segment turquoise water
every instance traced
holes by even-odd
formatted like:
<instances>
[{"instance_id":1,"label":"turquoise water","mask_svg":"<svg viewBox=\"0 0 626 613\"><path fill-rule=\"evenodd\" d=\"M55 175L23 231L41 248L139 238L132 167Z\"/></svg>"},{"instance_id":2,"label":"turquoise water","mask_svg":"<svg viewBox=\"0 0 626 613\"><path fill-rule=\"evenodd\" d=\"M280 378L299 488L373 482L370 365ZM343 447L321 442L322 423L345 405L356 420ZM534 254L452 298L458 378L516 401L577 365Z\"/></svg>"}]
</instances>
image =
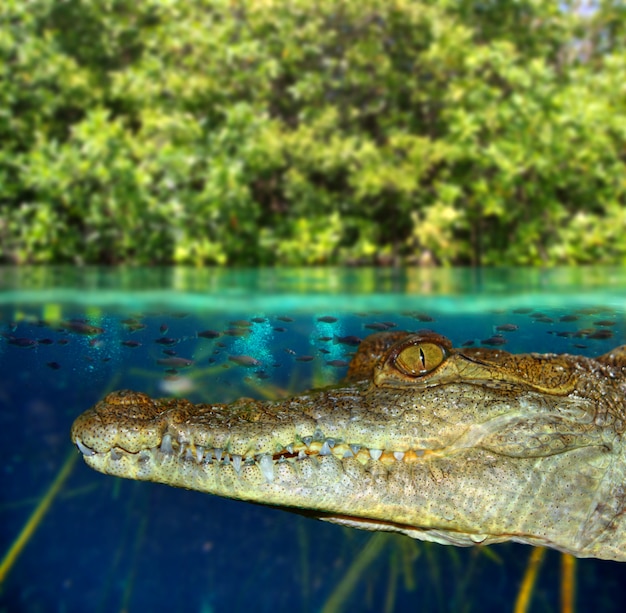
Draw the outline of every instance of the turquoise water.
<instances>
[{"instance_id":1,"label":"turquoise water","mask_svg":"<svg viewBox=\"0 0 626 613\"><path fill-rule=\"evenodd\" d=\"M228 402L241 396L276 397L340 380L360 339L380 329L431 329L449 337L455 345L495 346L510 351L566 352L597 356L626 341L626 275L621 269L483 270L305 269L301 270L77 269L0 269L0 440L4 454L0 515L0 555L7 553L67 461L76 455L68 438L72 419L112 389L131 388L155 395L182 395L193 401ZM0 574L0 611L217 611L252 607L256 610L363 610L494 611L511 610L532 549L517 544L465 549L422 544L399 536L373 542L369 533L341 528L281 511L151 484L120 480L91 472L80 460L68 468L68 475L35 528ZM580 611L592 604L599 610L621 610L626 565L583 559L577 565L577 600ZM560 555L549 551L540 572L531 610L559 611Z\"/></svg>"}]
</instances>

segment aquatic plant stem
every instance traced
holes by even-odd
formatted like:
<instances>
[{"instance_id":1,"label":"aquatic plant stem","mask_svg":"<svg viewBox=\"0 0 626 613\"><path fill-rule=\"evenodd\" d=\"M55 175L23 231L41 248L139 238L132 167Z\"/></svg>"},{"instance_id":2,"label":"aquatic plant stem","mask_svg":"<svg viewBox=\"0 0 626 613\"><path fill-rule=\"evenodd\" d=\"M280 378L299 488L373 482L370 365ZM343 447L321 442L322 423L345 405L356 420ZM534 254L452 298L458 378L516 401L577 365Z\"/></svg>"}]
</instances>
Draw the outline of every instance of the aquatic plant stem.
<instances>
[{"instance_id":1,"label":"aquatic plant stem","mask_svg":"<svg viewBox=\"0 0 626 613\"><path fill-rule=\"evenodd\" d=\"M532 551L529 560L515 604L514 609L514 613L526 613L528 609L531 600L539 569L544 558L546 552L545 548L535 547Z\"/></svg>"},{"instance_id":2,"label":"aquatic plant stem","mask_svg":"<svg viewBox=\"0 0 626 613\"><path fill-rule=\"evenodd\" d=\"M576 558L569 554L562 554L561 559L561 613L573 613L574 609L575 591Z\"/></svg>"},{"instance_id":3,"label":"aquatic plant stem","mask_svg":"<svg viewBox=\"0 0 626 613\"><path fill-rule=\"evenodd\" d=\"M59 472L50 486L48 490L42 498L18 536L12 544L0 564L0 584L1 586L22 550L28 542L41 522L61 488L70 474L79 455L73 448Z\"/></svg>"}]
</instances>

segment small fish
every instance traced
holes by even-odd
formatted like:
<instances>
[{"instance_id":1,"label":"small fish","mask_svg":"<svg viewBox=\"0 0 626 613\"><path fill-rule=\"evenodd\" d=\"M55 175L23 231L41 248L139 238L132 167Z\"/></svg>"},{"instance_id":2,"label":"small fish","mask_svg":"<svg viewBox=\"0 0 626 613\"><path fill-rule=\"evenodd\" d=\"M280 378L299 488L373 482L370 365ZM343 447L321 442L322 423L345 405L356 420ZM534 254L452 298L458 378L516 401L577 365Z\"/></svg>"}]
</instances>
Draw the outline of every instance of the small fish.
<instances>
[{"instance_id":1,"label":"small fish","mask_svg":"<svg viewBox=\"0 0 626 613\"><path fill-rule=\"evenodd\" d=\"M559 319L560 322L571 322L579 320L577 315L569 314L567 314L562 316Z\"/></svg>"},{"instance_id":2,"label":"small fish","mask_svg":"<svg viewBox=\"0 0 626 613\"><path fill-rule=\"evenodd\" d=\"M162 345L171 346L177 344L179 341L179 339L167 337L162 337L155 339L155 341L154 342Z\"/></svg>"},{"instance_id":3,"label":"small fish","mask_svg":"<svg viewBox=\"0 0 626 613\"><path fill-rule=\"evenodd\" d=\"M342 344L350 346L357 346L361 343L362 339L358 337L353 335L343 336L339 336L335 335L333 338L333 344Z\"/></svg>"},{"instance_id":4,"label":"small fish","mask_svg":"<svg viewBox=\"0 0 626 613\"><path fill-rule=\"evenodd\" d=\"M308 355L302 355L295 358L295 360L299 362L309 362L313 360L314 360L314 356Z\"/></svg>"},{"instance_id":5,"label":"small fish","mask_svg":"<svg viewBox=\"0 0 626 613\"><path fill-rule=\"evenodd\" d=\"M45 338L43 339L38 339L38 343L41 345L50 345L54 343L53 339Z\"/></svg>"},{"instance_id":6,"label":"small fish","mask_svg":"<svg viewBox=\"0 0 626 613\"><path fill-rule=\"evenodd\" d=\"M68 321L60 323L61 328L79 334L87 336L93 336L101 334L105 331L103 328L89 324L85 321L72 319Z\"/></svg>"},{"instance_id":7,"label":"small fish","mask_svg":"<svg viewBox=\"0 0 626 613\"><path fill-rule=\"evenodd\" d=\"M134 332L145 329L147 326L146 324L139 322L125 326L131 333Z\"/></svg>"},{"instance_id":8,"label":"small fish","mask_svg":"<svg viewBox=\"0 0 626 613\"><path fill-rule=\"evenodd\" d=\"M141 347L141 343L137 341L127 340L121 342L121 345L131 348Z\"/></svg>"},{"instance_id":9,"label":"small fish","mask_svg":"<svg viewBox=\"0 0 626 613\"><path fill-rule=\"evenodd\" d=\"M594 325L599 326L607 327L616 325L616 321L612 320L602 320L594 322Z\"/></svg>"},{"instance_id":10,"label":"small fish","mask_svg":"<svg viewBox=\"0 0 626 613\"><path fill-rule=\"evenodd\" d=\"M380 322L375 322L367 324L366 324L362 327L373 330L378 331L384 331L388 330L390 326L389 327L386 323Z\"/></svg>"},{"instance_id":11,"label":"small fish","mask_svg":"<svg viewBox=\"0 0 626 613\"><path fill-rule=\"evenodd\" d=\"M335 360L326 361L325 363L330 366L339 368L343 367L347 367L349 365L349 361L338 359L333 359Z\"/></svg>"},{"instance_id":12,"label":"small fish","mask_svg":"<svg viewBox=\"0 0 626 613\"><path fill-rule=\"evenodd\" d=\"M319 352L325 354L329 354L331 353L330 350L323 348L319 348Z\"/></svg>"},{"instance_id":13,"label":"small fish","mask_svg":"<svg viewBox=\"0 0 626 613\"><path fill-rule=\"evenodd\" d=\"M168 330L169 329L167 324L164 323L163 325L162 323L159 329L162 334L165 334Z\"/></svg>"},{"instance_id":14,"label":"small fish","mask_svg":"<svg viewBox=\"0 0 626 613\"><path fill-rule=\"evenodd\" d=\"M296 355L296 351L293 350L289 348L285 348L284 351L289 354L292 355Z\"/></svg>"},{"instance_id":15,"label":"small fish","mask_svg":"<svg viewBox=\"0 0 626 613\"><path fill-rule=\"evenodd\" d=\"M198 331L197 336L202 338L211 339L217 338L220 336L220 332L213 330L205 330L200 332L199 333Z\"/></svg>"},{"instance_id":16,"label":"small fish","mask_svg":"<svg viewBox=\"0 0 626 613\"><path fill-rule=\"evenodd\" d=\"M338 321L338 318L331 316L322 316L317 318L317 321L327 323L334 323Z\"/></svg>"},{"instance_id":17,"label":"small fish","mask_svg":"<svg viewBox=\"0 0 626 613\"><path fill-rule=\"evenodd\" d=\"M252 322L257 323L263 323L267 321L267 318L263 317L255 317L251 319Z\"/></svg>"},{"instance_id":18,"label":"small fish","mask_svg":"<svg viewBox=\"0 0 626 613\"><path fill-rule=\"evenodd\" d=\"M287 328L279 326L277 327L273 327L273 330L276 332L286 332L287 330Z\"/></svg>"},{"instance_id":19,"label":"small fish","mask_svg":"<svg viewBox=\"0 0 626 613\"><path fill-rule=\"evenodd\" d=\"M162 353L169 356L176 356L177 354L178 353L174 350L170 349L164 349L163 348Z\"/></svg>"},{"instance_id":20,"label":"small fish","mask_svg":"<svg viewBox=\"0 0 626 613\"><path fill-rule=\"evenodd\" d=\"M245 355L229 355L228 360L238 365L246 367L251 367L258 366L262 364L262 362L256 359L251 356Z\"/></svg>"},{"instance_id":21,"label":"small fish","mask_svg":"<svg viewBox=\"0 0 626 613\"><path fill-rule=\"evenodd\" d=\"M290 323L294 321L294 319L290 317L286 316L278 316L276 319L283 322Z\"/></svg>"},{"instance_id":22,"label":"small fish","mask_svg":"<svg viewBox=\"0 0 626 613\"><path fill-rule=\"evenodd\" d=\"M422 312L412 313L412 317L416 319L421 322L430 322L435 321L433 317L425 313Z\"/></svg>"},{"instance_id":23,"label":"small fish","mask_svg":"<svg viewBox=\"0 0 626 613\"><path fill-rule=\"evenodd\" d=\"M66 345L69 343L69 339L59 339L57 342L58 345Z\"/></svg>"},{"instance_id":24,"label":"small fish","mask_svg":"<svg viewBox=\"0 0 626 613\"><path fill-rule=\"evenodd\" d=\"M613 331L605 329L599 329L601 330L596 330L586 336L588 339L603 340L613 337Z\"/></svg>"},{"instance_id":25,"label":"small fish","mask_svg":"<svg viewBox=\"0 0 626 613\"><path fill-rule=\"evenodd\" d=\"M501 324L497 326L496 325L496 330L499 331L515 331L519 329L519 326L515 324L507 323L505 324Z\"/></svg>"},{"instance_id":26,"label":"small fish","mask_svg":"<svg viewBox=\"0 0 626 613\"><path fill-rule=\"evenodd\" d=\"M239 337L246 336L250 334L250 330L247 328L231 328L224 330L223 334L229 336L235 337Z\"/></svg>"},{"instance_id":27,"label":"small fish","mask_svg":"<svg viewBox=\"0 0 626 613\"><path fill-rule=\"evenodd\" d=\"M55 370L59 370L61 367L61 365L57 362L47 362L46 365L47 366L52 369Z\"/></svg>"},{"instance_id":28,"label":"small fish","mask_svg":"<svg viewBox=\"0 0 626 613\"><path fill-rule=\"evenodd\" d=\"M245 320L237 320L229 322L229 325L238 328L244 327L243 328L251 327L252 325L253 324L249 321Z\"/></svg>"},{"instance_id":29,"label":"small fish","mask_svg":"<svg viewBox=\"0 0 626 613\"><path fill-rule=\"evenodd\" d=\"M328 336L321 336L316 339L323 342L327 342L332 340L332 337Z\"/></svg>"},{"instance_id":30,"label":"small fish","mask_svg":"<svg viewBox=\"0 0 626 613\"><path fill-rule=\"evenodd\" d=\"M483 340L481 340L481 344L491 346L497 346L506 344L507 341L506 338L500 335L495 335L491 337Z\"/></svg>"},{"instance_id":31,"label":"small fish","mask_svg":"<svg viewBox=\"0 0 626 613\"><path fill-rule=\"evenodd\" d=\"M559 337L569 338L574 336L574 332L570 331L558 331L554 334Z\"/></svg>"},{"instance_id":32,"label":"small fish","mask_svg":"<svg viewBox=\"0 0 626 613\"><path fill-rule=\"evenodd\" d=\"M463 343L462 344L463 347L470 347L475 345L475 341L473 340L468 340Z\"/></svg>"},{"instance_id":33,"label":"small fish","mask_svg":"<svg viewBox=\"0 0 626 613\"><path fill-rule=\"evenodd\" d=\"M170 357L166 358L160 358L155 361L159 365L165 366L173 368L185 368L193 365L194 361L193 360L180 357Z\"/></svg>"},{"instance_id":34,"label":"small fish","mask_svg":"<svg viewBox=\"0 0 626 613\"><path fill-rule=\"evenodd\" d=\"M24 348L33 348L37 346L38 342L37 340L23 337L17 337L9 336L7 339L8 343L14 346Z\"/></svg>"}]
</instances>

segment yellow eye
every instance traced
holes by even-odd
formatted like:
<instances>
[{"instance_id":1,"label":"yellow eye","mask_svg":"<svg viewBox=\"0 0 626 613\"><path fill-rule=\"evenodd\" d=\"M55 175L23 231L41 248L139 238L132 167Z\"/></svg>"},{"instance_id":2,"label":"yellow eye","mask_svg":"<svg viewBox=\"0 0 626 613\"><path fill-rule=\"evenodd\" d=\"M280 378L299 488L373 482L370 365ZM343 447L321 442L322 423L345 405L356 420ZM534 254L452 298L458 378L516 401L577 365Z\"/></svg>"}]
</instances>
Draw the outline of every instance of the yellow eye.
<instances>
[{"instance_id":1,"label":"yellow eye","mask_svg":"<svg viewBox=\"0 0 626 613\"><path fill-rule=\"evenodd\" d=\"M445 360L446 356L445 350L442 346L432 343L424 342L409 346L403 350L396 356L395 361L396 366L405 374L411 376L423 375L428 373L435 369Z\"/></svg>"}]
</instances>

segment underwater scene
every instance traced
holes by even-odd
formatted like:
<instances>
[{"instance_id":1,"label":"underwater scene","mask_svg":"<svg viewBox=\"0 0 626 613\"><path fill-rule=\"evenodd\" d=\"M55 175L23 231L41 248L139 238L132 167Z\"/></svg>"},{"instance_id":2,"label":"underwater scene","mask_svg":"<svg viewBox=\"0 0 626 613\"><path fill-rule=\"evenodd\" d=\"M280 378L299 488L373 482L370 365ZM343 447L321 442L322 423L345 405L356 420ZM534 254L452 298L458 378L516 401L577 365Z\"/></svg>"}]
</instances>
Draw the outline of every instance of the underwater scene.
<instances>
[{"instance_id":1,"label":"underwater scene","mask_svg":"<svg viewBox=\"0 0 626 613\"><path fill-rule=\"evenodd\" d=\"M26 268L0 270L0 439L3 455L0 507L0 612L103 612L180 611L204 613L232 610L325 612L342 611L584 611L621 611L626 594L626 563L574 558L555 551L513 543L468 547L443 546L385 532L370 532L318 521L301 514L182 489L104 475L88 468L69 436L73 421L111 391L129 389L152 396L185 398L194 403L230 403L240 398L281 399L340 382L360 345L369 335L387 331L434 332L448 338L454 347L481 347L512 352L563 353L597 357L626 342L626 275L621 269L491 270L298 269L288 270L127 270Z\"/></svg>"}]
</instances>

